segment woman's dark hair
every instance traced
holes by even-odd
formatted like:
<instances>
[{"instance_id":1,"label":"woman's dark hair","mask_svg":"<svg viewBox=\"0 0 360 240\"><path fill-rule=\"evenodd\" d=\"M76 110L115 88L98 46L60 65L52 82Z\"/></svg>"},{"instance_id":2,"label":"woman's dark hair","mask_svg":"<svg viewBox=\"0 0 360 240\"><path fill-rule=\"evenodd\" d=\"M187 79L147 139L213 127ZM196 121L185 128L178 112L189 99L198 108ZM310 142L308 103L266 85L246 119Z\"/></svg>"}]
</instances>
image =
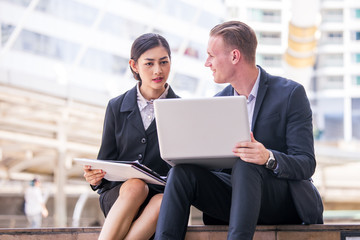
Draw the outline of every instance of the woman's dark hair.
<instances>
[{"instance_id":1,"label":"woman's dark hair","mask_svg":"<svg viewBox=\"0 0 360 240\"><path fill-rule=\"evenodd\" d=\"M138 60L141 55L148 50L156 47L161 46L165 48L167 52L170 59L171 59L171 51L168 43L166 39L162 36L158 34L152 33L147 33L138 37L133 43L131 49L131 54L130 58L135 61L136 64ZM134 72L130 65L130 70L131 70L135 79L141 81L140 75L138 73Z\"/></svg>"}]
</instances>

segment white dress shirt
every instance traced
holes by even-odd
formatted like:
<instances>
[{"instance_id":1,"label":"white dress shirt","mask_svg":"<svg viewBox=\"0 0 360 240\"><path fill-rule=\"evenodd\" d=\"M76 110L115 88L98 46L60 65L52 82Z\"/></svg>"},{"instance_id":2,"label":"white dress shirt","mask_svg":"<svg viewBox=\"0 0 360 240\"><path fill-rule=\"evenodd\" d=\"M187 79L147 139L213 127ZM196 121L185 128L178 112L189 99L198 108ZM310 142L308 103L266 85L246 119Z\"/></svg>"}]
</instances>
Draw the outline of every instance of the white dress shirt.
<instances>
[{"instance_id":1,"label":"white dress shirt","mask_svg":"<svg viewBox=\"0 0 360 240\"><path fill-rule=\"evenodd\" d=\"M250 93L248 98L247 99L247 107L249 121L250 127L251 130L253 116L256 100L257 95L259 86L260 76L261 73L258 67L258 76L254 85ZM234 96L239 96L235 89L234 91Z\"/></svg>"},{"instance_id":2,"label":"white dress shirt","mask_svg":"<svg viewBox=\"0 0 360 240\"><path fill-rule=\"evenodd\" d=\"M139 82L137 85L137 102L142 119L142 120L145 130L149 127L155 116L154 115L154 108L153 103L154 99L148 100L144 98L140 91L139 85L141 84ZM168 84L167 83L165 90L162 94L158 99L163 99L167 96L170 85Z\"/></svg>"}]
</instances>

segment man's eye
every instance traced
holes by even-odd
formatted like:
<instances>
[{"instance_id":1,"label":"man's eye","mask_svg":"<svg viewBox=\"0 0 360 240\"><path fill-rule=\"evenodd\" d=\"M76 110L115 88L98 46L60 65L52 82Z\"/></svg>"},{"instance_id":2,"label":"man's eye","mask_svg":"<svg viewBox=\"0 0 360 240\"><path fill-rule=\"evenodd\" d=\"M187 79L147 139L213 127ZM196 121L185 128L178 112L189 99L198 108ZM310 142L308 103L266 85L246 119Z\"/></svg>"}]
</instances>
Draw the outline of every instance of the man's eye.
<instances>
[{"instance_id":1,"label":"man's eye","mask_svg":"<svg viewBox=\"0 0 360 240\"><path fill-rule=\"evenodd\" d=\"M167 64L169 62L167 61L161 61L160 63L163 65Z\"/></svg>"}]
</instances>

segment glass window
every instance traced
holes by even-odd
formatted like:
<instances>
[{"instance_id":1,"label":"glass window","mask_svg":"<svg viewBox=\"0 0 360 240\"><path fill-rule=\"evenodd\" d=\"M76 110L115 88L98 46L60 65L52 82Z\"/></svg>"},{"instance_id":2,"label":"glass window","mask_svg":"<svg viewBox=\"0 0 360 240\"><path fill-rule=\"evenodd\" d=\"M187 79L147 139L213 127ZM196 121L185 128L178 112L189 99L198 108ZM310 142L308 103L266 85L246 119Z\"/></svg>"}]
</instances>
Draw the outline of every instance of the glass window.
<instances>
[{"instance_id":1,"label":"glass window","mask_svg":"<svg viewBox=\"0 0 360 240\"><path fill-rule=\"evenodd\" d=\"M357 53L353 54L353 62L358 63L360 63L360 53Z\"/></svg>"},{"instance_id":2,"label":"glass window","mask_svg":"<svg viewBox=\"0 0 360 240\"><path fill-rule=\"evenodd\" d=\"M222 22L222 19L220 17L203 10L202 10L200 15L198 21L199 26L209 29L210 29L221 22Z\"/></svg>"},{"instance_id":3,"label":"glass window","mask_svg":"<svg viewBox=\"0 0 360 240\"><path fill-rule=\"evenodd\" d=\"M358 86L360 87L360 75L354 75L356 76L352 76L352 79L353 85Z\"/></svg>"},{"instance_id":4,"label":"glass window","mask_svg":"<svg viewBox=\"0 0 360 240\"><path fill-rule=\"evenodd\" d=\"M177 53L179 50L181 44L183 40L183 38L177 35L172 34L167 32L165 32L162 34L168 42L170 46L172 53Z\"/></svg>"},{"instance_id":5,"label":"glass window","mask_svg":"<svg viewBox=\"0 0 360 240\"><path fill-rule=\"evenodd\" d=\"M343 76L329 76L325 77L320 77L317 82L317 86L319 90L332 89L343 89Z\"/></svg>"},{"instance_id":6,"label":"glass window","mask_svg":"<svg viewBox=\"0 0 360 240\"><path fill-rule=\"evenodd\" d=\"M180 91L184 91L192 93L195 93L197 89L199 82L199 81L197 78L186 75L179 73L175 73L173 81L171 82L171 86L175 89Z\"/></svg>"},{"instance_id":7,"label":"glass window","mask_svg":"<svg viewBox=\"0 0 360 240\"><path fill-rule=\"evenodd\" d=\"M356 9L354 10L355 12L355 18L356 18L360 19L360 9Z\"/></svg>"},{"instance_id":8,"label":"glass window","mask_svg":"<svg viewBox=\"0 0 360 240\"><path fill-rule=\"evenodd\" d=\"M254 21L263 22L277 23L281 22L281 12L277 10L272 10L254 9L249 9L247 14L248 14L249 19Z\"/></svg>"},{"instance_id":9,"label":"glass window","mask_svg":"<svg viewBox=\"0 0 360 240\"><path fill-rule=\"evenodd\" d=\"M102 72L113 74L124 74L128 67L128 60L119 56L110 53L95 49L88 49L84 56L80 65L83 67L97 71Z\"/></svg>"},{"instance_id":10,"label":"glass window","mask_svg":"<svg viewBox=\"0 0 360 240\"><path fill-rule=\"evenodd\" d=\"M327 55L323 55L319 56L319 66L322 67L339 67L343 66L343 54L325 54Z\"/></svg>"},{"instance_id":11,"label":"glass window","mask_svg":"<svg viewBox=\"0 0 360 240\"><path fill-rule=\"evenodd\" d=\"M281 55L273 54L257 54L256 58L257 64L258 64L265 67L281 67L282 63L282 57Z\"/></svg>"},{"instance_id":12,"label":"glass window","mask_svg":"<svg viewBox=\"0 0 360 240\"><path fill-rule=\"evenodd\" d=\"M0 2L8 2L14 4L20 5L26 7L29 5L32 0L0 0Z\"/></svg>"},{"instance_id":13,"label":"glass window","mask_svg":"<svg viewBox=\"0 0 360 240\"><path fill-rule=\"evenodd\" d=\"M184 55L187 56L198 59L202 61L205 61L206 57L206 46L202 44L197 43L190 41L186 49L185 50Z\"/></svg>"},{"instance_id":14,"label":"glass window","mask_svg":"<svg viewBox=\"0 0 360 240\"><path fill-rule=\"evenodd\" d=\"M124 37L133 40L142 34L146 32L147 27L146 26L124 18L111 14L106 14L103 18L99 26L99 29L108 33L124 38Z\"/></svg>"},{"instance_id":15,"label":"glass window","mask_svg":"<svg viewBox=\"0 0 360 240\"><path fill-rule=\"evenodd\" d=\"M360 31L352 31L351 34L351 40L355 41L359 41L360 39Z\"/></svg>"},{"instance_id":16,"label":"glass window","mask_svg":"<svg viewBox=\"0 0 360 240\"><path fill-rule=\"evenodd\" d=\"M356 98L352 99L352 135L354 139L360 140L360 98Z\"/></svg>"},{"instance_id":17,"label":"glass window","mask_svg":"<svg viewBox=\"0 0 360 240\"><path fill-rule=\"evenodd\" d=\"M33 32L27 30L23 30L20 34L14 45L14 49L32 53L35 54L57 59L70 63L74 60L79 49L79 45L74 43L73 43L60 39Z\"/></svg>"},{"instance_id":18,"label":"glass window","mask_svg":"<svg viewBox=\"0 0 360 240\"><path fill-rule=\"evenodd\" d=\"M259 40L259 44L276 45L280 45L281 43L281 33L271 32L261 32L257 34L258 40Z\"/></svg>"},{"instance_id":19,"label":"glass window","mask_svg":"<svg viewBox=\"0 0 360 240\"><path fill-rule=\"evenodd\" d=\"M342 22L343 20L343 13L342 9L329 9L331 10L327 10L323 11L322 16L324 22Z\"/></svg>"},{"instance_id":20,"label":"glass window","mask_svg":"<svg viewBox=\"0 0 360 240\"><path fill-rule=\"evenodd\" d=\"M8 24L3 24L5 23L1 24L1 43L3 47L6 43L11 34L15 28L15 26Z\"/></svg>"},{"instance_id":21,"label":"glass window","mask_svg":"<svg viewBox=\"0 0 360 240\"><path fill-rule=\"evenodd\" d=\"M323 34L323 42L327 44L342 44L343 42L343 33L341 32L327 32Z\"/></svg>"},{"instance_id":22,"label":"glass window","mask_svg":"<svg viewBox=\"0 0 360 240\"><path fill-rule=\"evenodd\" d=\"M76 1L70 0L40 0L36 8L36 10L44 12L55 16L63 19L75 22L86 25L92 25L95 20L97 14L99 10L95 8L82 4Z\"/></svg>"},{"instance_id":23,"label":"glass window","mask_svg":"<svg viewBox=\"0 0 360 240\"><path fill-rule=\"evenodd\" d=\"M329 98L325 99L318 99L317 103L317 107L318 111L317 112L315 122L317 130L321 132L321 140L331 141L335 141L340 140L344 138L344 125L343 108L344 103L343 99L337 98Z\"/></svg>"},{"instance_id":24,"label":"glass window","mask_svg":"<svg viewBox=\"0 0 360 240\"><path fill-rule=\"evenodd\" d=\"M164 6L163 11L168 15L185 21L190 22L194 19L197 9L191 6L190 5L178 0L174 0L170 1L164 1Z\"/></svg>"},{"instance_id":25,"label":"glass window","mask_svg":"<svg viewBox=\"0 0 360 240\"><path fill-rule=\"evenodd\" d=\"M158 5L159 7L160 1L161 0L132 0L130 1L135 2L143 5L147 7L156 8Z\"/></svg>"}]
</instances>

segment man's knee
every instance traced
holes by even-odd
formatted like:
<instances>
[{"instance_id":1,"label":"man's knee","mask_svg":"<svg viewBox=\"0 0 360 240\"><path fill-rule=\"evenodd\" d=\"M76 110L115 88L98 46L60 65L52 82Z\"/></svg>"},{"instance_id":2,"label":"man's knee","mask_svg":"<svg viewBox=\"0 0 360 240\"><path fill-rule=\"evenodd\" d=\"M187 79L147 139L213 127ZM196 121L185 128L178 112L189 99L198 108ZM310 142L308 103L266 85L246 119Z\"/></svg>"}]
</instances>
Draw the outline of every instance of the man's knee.
<instances>
[{"instance_id":1,"label":"man's knee","mask_svg":"<svg viewBox=\"0 0 360 240\"><path fill-rule=\"evenodd\" d=\"M177 165L172 168L169 173L169 177L174 181L178 181L183 182L189 180L196 179L196 177L200 167L195 165L187 164L179 164L181 165Z\"/></svg>"},{"instance_id":2,"label":"man's knee","mask_svg":"<svg viewBox=\"0 0 360 240\"><path fill-rule=\"evenodd\" d=\"M262 179L268 175L265 171L268 171L264 166L251 163L245 162L241 160L237 160L233 167L232 172L232 181L241 182L243 182L247 184L248 181L251 181L254 185L256 181L260 183L261 179Z\"/></svg>"}]
</instances>

